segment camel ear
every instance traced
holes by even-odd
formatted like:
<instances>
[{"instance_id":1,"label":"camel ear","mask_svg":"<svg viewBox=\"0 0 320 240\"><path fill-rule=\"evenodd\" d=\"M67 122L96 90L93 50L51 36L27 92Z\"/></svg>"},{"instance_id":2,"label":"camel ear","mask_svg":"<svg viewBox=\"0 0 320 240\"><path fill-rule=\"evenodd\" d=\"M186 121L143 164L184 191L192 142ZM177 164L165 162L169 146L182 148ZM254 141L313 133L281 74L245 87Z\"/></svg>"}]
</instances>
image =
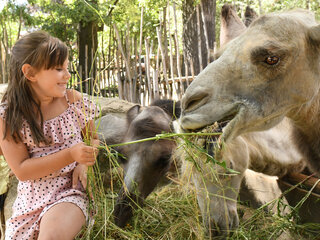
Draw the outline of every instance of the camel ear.
<instances>
[{"instance_id":1,"label":"camel ear","mask_svg":"<svg viewBox=\"0 0 320 240\"><path fill-rule=\"evenodd\" d=\"M311 42L317 46L319 49L320 47L320 25L316 25L318 26L314 26L309 29L309 36L311 40Z\"/></svg>"},{"instance_id":2,"label":"camel ear","mask_svg":"<svg viewBox=\"0 0 320 240\"><path fill-rule=\"evenodd\" d=\"M141 107L140 105L136 105L132 107L128 110L126 116L127 114L127 119L128 123L131 123L136 116L141 112Z\"/></svg>"}]
</instances>

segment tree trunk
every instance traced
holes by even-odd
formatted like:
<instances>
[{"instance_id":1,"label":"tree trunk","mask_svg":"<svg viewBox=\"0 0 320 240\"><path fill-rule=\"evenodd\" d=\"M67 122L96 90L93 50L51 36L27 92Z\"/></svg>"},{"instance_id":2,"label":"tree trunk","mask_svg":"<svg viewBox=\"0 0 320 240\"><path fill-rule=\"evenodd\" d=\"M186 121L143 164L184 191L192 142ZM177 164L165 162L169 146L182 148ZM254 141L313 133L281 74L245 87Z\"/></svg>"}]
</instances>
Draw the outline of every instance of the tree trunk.
<instances>
[{"instance_id":1,"label":"tree trunk","mask_svg":"<svg viewBox=\"0 0 320 240\"><path fill-rule=\"evenodd\" d=\"M92 95L93 91L94 82L96 75L96 64L94 60L95 55L97 50L98 41L97 34L98 30L96 22L86 22L80 21L80 29L78 35L79 60L79 66L81 66L82 72L82 88L81 90L86 92Z\"/></svg>"},{"instance_id":2,"label":"tree trunk","mask_svg":"<svg viewBox=\"0 0 320 240\"><path fill-rule=\"evenodd\" d=\"M201 54L199 54L198 45L198 41L194 40L198 38L197 35L198 31L197 24L197 14L196 10L197 6L195 6L193 0L184 0L182 9L183 13L183 42L185 46L186 52L188 56L193 63L193 68L196 75L200 73L200 63L199 56L202 55L202 59L203 69L207 64L208 55L209 57L214 50L215 34L215 27L216 5L216 0L201 0L202 7L202 11L205 27L204 27L202 18L200 24L200 28L201 50ZM209 52L207 49L206 39L205 36L204 29L206 29L208 38Z\"/></svg>"}]
</instances>

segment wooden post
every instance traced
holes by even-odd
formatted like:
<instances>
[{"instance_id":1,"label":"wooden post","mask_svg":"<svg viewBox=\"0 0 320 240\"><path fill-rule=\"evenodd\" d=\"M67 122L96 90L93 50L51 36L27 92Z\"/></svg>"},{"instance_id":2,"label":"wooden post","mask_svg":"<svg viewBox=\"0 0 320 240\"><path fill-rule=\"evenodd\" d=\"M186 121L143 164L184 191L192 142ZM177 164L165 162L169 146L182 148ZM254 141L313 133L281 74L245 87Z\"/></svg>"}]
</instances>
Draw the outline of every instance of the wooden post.
<instances>
[{"instance_id":1,"label":"wooden post","mask_svg":"<svg viewBox=\"0 0 320 240\"><path fill-rule=\"evenodd\" d=\"M201 14L203 25L204 34L206 42L207 56L207 64L206 64L207 66L210 62L210 50L209 43L208 34L205 18L204 14L202 1L200 1L201 13Z\"/></svg>"},{"instance_id":2,"label":"wooden post","mask_svg":"<svg viewBox=\"0 0 320 240\"><path fill-rule=\"evenodd\" d=\"M188 66L188 62L187 55L185 49L183 51L184 60L185 68L185 72L187 87L189 86L189 80L188 76L189 72L188 69L189 71Z\"/></svg>"},{"instance_id":3,"label":"wooden post","mask_svg":"<svg viewBox=\"0 0 320 240\"><path fill-rule=\"evenodd\" d=\"M135 79L134 84L134 88L136 92L136 97L135 102L140 103L140 98L141 92L140 83L141 83L139 79L139 75L138 73L139 69L137 69L138 65L138 55L137 44L137 40L133 35L132 39L133 45L134 56L133 65L133 78Z\"/></svg>"},{"instance_id":4,"label":"wooden post","mask_svg":"<svg viewBox=\"0 0 320 240\"><path fill-rule=\"evenodd\" d=\"M200 6L198 4L196 8L197 18L197 35L198 47L199 63L200 67L200 71L204 70L203 69L202 59L201 42L201 35L200 18L200 14L199 10Z\"/></svg>"},{"instance_id":5,"label":"wooden post","mask_svg":"<svg viewBox=\"0 0 320 240\"><path fill-rule=\"evenodd\" d=\"M112 84L110 82L110 65L112 60L111 59L111 43L112 29L113 28L109 27L109 42L108 55L107 60L108 66L106 70L106 59L105 61L104 59L103 69L104 67L104 72L106 71L107 73L107 77L104 73L105 80L104 82L107 83L108 89L108 97L111 97L111 91L110 87ZM104 48L102 48L102 52L104 53Z\"/></svg>"},{"instance_id":6,"label":"wooden post","mask_svg":"<svg viewBox=\"0 0 320 240\"><path fill-rule=\"evenodd\" d=\"M141 10L140 25L140 30L139 47L139 60L138 58L139 66L139 76L140 86L142 86L142 72L141 59L142 51L143 31L143 14L144 9L142 6Z\"/></svg>"},{"instance_id":7,"label":"wooden post","mask_svg":"<svg viewBox=\"0 0 320 240\"><path fill-rule=\"evenodd\" d=\"M115 24L113 24L117 39L118 43L118 47L122 55L123 59L125 63L126 70L126 74L128 78L126 79L132 79L131 73L128 61L123 50L123 49L121 41L118 30ZM128 96L129 101L133 102L132 89L132 81L129 81L129 98Z\"/></svg>"},{"instance_id":8,"label":"wooden post","mask_svg":"<svg viewBox=\"0 0 320 240\"><path fill-rule=\"evenodd\" d=\"M161 36L168 36L167 31L167 6L164 6L163 11L163 17L162 22L160 18L160 23L161 29L160 27ZM167 66L169 57L168 54L168 41L166 37L165 37L162 39L161 40L163 44L164 56L164 61L166 62L166 66ZM162 31L163 29L163 33Z\"/></svg>"},{"instance_id":9,"label":"wooden post","mask_svg":"<svg viewBox=\"0 0 320 240\"><path fill-rule=\"evenodd\" d=\"M145 46L146 56L146 60L145 64L146 70L147 81L148 91L147 90L148 96L148 103L151 103L153 101L153 97L151 85L150 71L150 67L149 50L149 46L148 39L145 39Z\"/></svg>"},{"instance_id":10,"label":"wooden post","mask_svg":"<svg viewBox=\"0 0 320 240\"><path fill-rule=\"evenodd\" d=\"M173 2L174 19L175 27L175 32L174 36L175 36L176 50L177 64L177 68L179 80L179 84L180 94L182 93L183 95L184 91L182 81L181 75L182 76L181 70L180 59L180 49L179 45L178 32L176 12L175 2Z\"/></svg>"},{"instance_id":11,"label":"wooden post","mask_svg":"<svg viewBox=\"0 0 320 240\"><path fill-rule=\"evenodd\" d=\"M119 55L121 54L117 53L116 54L116 62L117 72L116 76L118 83L119 98L122 99L126 100L125 96L124 95L124 91L122 82L121 77L121 72L120 74L121 69Z\"/></svg>"},{"instance_id":12,"label":"wooden post","mask_svg":"<svg viewBox=\"0 0 320 240\"><path fill-rule=\"evenodd\" d=\"M194 65L192 60L191 58L189 63L191 68L192 79L196 78L195 77Z\"/></svg>"},{"instance_id":13,"label":"wooden post","mask_svg":"<svg viewBox=\"0 0 320 240\"><path fill-rule=\"evenodd\" d=\"M167 74L165 58L164 50L162 44L162 40L161 33L158 27L156 29L158 39L158 43L159 45L162 58L163 74L165 79L165 83L164 90L165 97L167 97L168 92L167 91L167 86L169 86Z\"/></svg>"},{"instance_id":14,"label":"wooden post","mask_svg":"<svg viewBox=\"0 0 320 240\"><path fill-rule=\"evenodd\" d=\"M160 47L159 45L157 51L156 62L155 69L153 78L154 94L154 99L156 100L160 98L159 85L158 79L159 73L159 63L160 51Z\"/></svg>"},{"instance_id":15,"label":"wooden post","mask_svg":"<svg viewBox=\"0 0 320 240\"><path fill-rule=\"evenodd\" d=\"M170 6L166 9L168 9L168 25L169 39L170 57L170 69L171 77L172 81L173 89L169 89L171 90L170 96L172 97L174 93L172 92L175 91L175 94L179 95L179 90L176 86L176 84L174 80L174 74L173 57L172 40L171 36L170 25Z\"/></svg>"},{"instance_id":16,"label":"wooden post","mask_svg":"<svg viewBox=\"0 0 320 240\"><path fill-rule=\"evenodd\" d=\"M110 41L111 43L111 39L112 39L113 48L112 49L111 56L110 60L114 61L114 67L112 67L113 71L116 69L116 54L117 56L116 43L114 33L114 31L112 27L110 25L110 36L113 36L111 37L113 38L110 37ZM110 81L112 80L114 86L118 85L117 84L117 80L114 76ZM113 92L112 90L113 96L114 98L116 95L116 90L114 90ZM120 96L119 92L121 91L118 88L118 95ZM110 64L109 62L109 68L110 66L111 62Z\"/></svg>"},{"instance_id":17,"label":"wooden post","mask_svg":"<svg viewBox=\"0 0 320 240\"><path fill-rule=\"evenodd\" d=\"M127 30L125 36L125 48L127 57L125 58L127 59L126 64L128 64L127 70L128 68L130 72L130 78L128 74L126 74L127 82L128 84L129 82L129 92L130 98L129 98L131 102L136 102L135 97L135 90L133 86L134 84L134 79L132 76L131 56L130 39L130 29L128 21L127 24Z\"/></svg>"},{"instance_id":18,"label":"wooden post","mask_svg":"<svg viewBox=\"0 0 320 240\"><path fill-rule=\"evenodd\" d=\"M106 91L105 80L106 82L106 71L105 66L106 68L106 62L104 50L104 41L103 34L101 34L101 51L102 57L100 54L99 61L99 70L101 77L100 81L99 86L101 94L101 96L105 97L107 96ZM109 50L110 52L110 48L109 46ZM101 90L104 89L103 92Z\"/></svg>"}]
</instances>

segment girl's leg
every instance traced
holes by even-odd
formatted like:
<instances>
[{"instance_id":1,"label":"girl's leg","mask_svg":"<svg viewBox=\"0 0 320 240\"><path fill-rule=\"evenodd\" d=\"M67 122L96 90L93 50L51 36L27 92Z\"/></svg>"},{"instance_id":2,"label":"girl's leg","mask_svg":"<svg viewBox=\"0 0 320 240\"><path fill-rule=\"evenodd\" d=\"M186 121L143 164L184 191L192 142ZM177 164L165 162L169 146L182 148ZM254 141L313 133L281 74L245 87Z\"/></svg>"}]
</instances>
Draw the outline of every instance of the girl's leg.
<instances>
[{"instance_id":1,"label":"girl's leg","mask_svg":"<svg viewBox=\"0 0 320 240\"><path fill-rule=\"evenodd\" d=\"M72 240L80 231L82 227L85 223L85 217L81 209L75 204L66 202L62 202L54 206L47 211L43 216L40 223L40 230L38 240L56 239L67 240Z\"/></svg>"}]
</instances>

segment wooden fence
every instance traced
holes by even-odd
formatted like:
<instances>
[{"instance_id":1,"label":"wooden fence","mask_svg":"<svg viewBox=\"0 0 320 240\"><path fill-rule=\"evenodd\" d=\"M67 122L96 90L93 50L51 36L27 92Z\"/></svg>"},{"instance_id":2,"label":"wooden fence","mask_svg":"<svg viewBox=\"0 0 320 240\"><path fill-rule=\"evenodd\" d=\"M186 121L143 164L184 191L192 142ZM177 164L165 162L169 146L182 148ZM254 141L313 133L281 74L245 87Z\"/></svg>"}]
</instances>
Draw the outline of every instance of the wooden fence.
<instances>
[{"instance_id":1,"label":"wooden fence","mask_svg":"<svg viewBox=\"0 0 320 240\"><path fill-rule=\"evenodd\" d=\"M143 8L141 8L140 37L135 36L129 32L129 25L126 31L120 32L115 24L111 26L104 26L105 32L99 35L99 42L98 51L94 53L87 53L86 56L94 56L94 61L95 67L85 65L83 70L76 59L71 60L69 69L72 76L69 85L81 91L107 97L118 97L125 100L138 103L142 105L147 105L155 99L163 98L180 99L183 94L190 83L195 77L193 63L186 52L179 39L175 6L175 2L170 4L163 10L166 17L160 21L160 25L155 29L157 37L152 42L148 36L143 36ZM7 66L1 66L2 82L5 82ZM203 54L209 54L209 48L207 53L199 52L199 59L201 59ZM197 15L201 14L201 9L199 4L196 13ZM8 55L4 61L2 56L1 63L8 63ZM205 31L205 23L203 29L198 29L198 32ZM204 20L198 16L198 21ZM103 46L106 41L108 46ZM200 39L194 39L200 43ZM107 35L108 41L104 39ZM199 21L197 26L200 27Z\"/></svg>"},{"instance_id":2,"label":"wooden fence","mask_svg":"<svg viewBox=\"0 0 320 240\"><path fill-rule=\"evenodd\" d=\"M90 92L96 95L107 97L118 97L121 99L146 105L156 99L163 98L180 99L182 95L194 77L193 75L178 75L174 72L186 72L185 69L178 68L174 69L174 65L171 61L169 72L165 71L166 65L159 56L159 52L157 55L150 54L146 55L141 55L141 60L139 61L137 56L131 56L130 61L123 58L119 49L114 57L111 61L105 61L101 55L97 55L96 62L96 72L83 71L88 74L85 76L81 76L82 70L74 65L69 66L70 72L72 76L68 87L73 87L84 92ZM183 62L182 56L179 62ZM171 59L176 59L172 55Z\"/></svg>"},{"instance_id":3,"label":"wooden fence","mask_svg":"<svg viewBox=\"0 0 320 240\"><path fill-rule=\"evenodd\" d=\"M190 83L195 77L193 63L186 52L184 46L181 46L181 41L178 36L178 31L175 8L174 3L166 8L163 15L168 17L162 20L162 24L155 29L157 37L155 41L150 41L150 37L142 35L143 17L143 8L141 8L140 37L130 35L130 31L120 32L115 24L112 26L104 26L108 29L109 41L109 45L106 51L101 50L99 54L91 53L91 57L95 55L96 72L84 71L87 76L81 76L76 72L83 72L78 69L71 67L73 78L72 84L78 86L79 90L81 86L78 80L83 79L88 83L84 90L85 92L92 91L96 94L108 97L118 97L127 101L139 103L143 105L147 105L154 100L160 98L165 98L180 99L183 94ZM207 53L199 52L199 59L201 59L203 54L207 54L209 60L209 48ZM197 9L196 14L201 14L200 4ZM203 24L203 29L198 29L198 32L205 31L205 24ZM103 34L99 42L104 43ZM198 21L204 20L198 16ZM196 25L200 28L200 22Z\"/></svg>"}]
</instances>

